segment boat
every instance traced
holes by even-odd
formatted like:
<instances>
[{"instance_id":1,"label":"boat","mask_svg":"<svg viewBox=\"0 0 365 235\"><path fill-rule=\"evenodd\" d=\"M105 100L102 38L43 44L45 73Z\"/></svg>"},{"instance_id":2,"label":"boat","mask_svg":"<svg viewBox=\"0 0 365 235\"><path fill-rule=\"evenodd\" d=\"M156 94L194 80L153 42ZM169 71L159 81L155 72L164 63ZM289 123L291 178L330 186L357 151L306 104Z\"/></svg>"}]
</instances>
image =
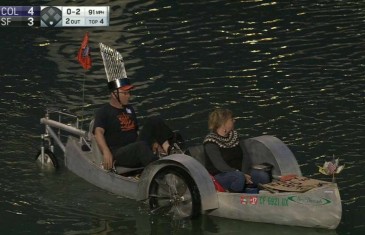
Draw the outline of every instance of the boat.
<instances>
[{"instance_id":1,"label":"boat","mask_svg":"<svg viewBox=\"0 0 365 235\"><path fill-rule=\"evenodd\" d=\"M341 200L337 183L307 178L303 176L297 161L290 149L278 138L266 135L245 139L240 142L241 146L246 149L255 166L271 165L272 183L263 186L260 190L243 193L232 193L219 190L204 166L205 157L202 144L188 148L187 154L171 154L151 163L144 168L134 168L116 167L112 171L103 169L102 164L102 157L92 133L92 120L88 131L78 127L79 121L77 117L63 112L49 110L40 121L45 127L45 133L41 135L42 145L36 158L39 163L57 168L60 167L54 153L55 144L64 152L64 164L70 171L92 184L114 194L139 201L148 203L152 213L169 214L174 218L194 218L204 214L210 216L220 217L237 220L284 225L331 229L335 229L341 221L342 211ZM59 116L65 116L77 119L69 123Z\"/></svg>"}]
</instances>

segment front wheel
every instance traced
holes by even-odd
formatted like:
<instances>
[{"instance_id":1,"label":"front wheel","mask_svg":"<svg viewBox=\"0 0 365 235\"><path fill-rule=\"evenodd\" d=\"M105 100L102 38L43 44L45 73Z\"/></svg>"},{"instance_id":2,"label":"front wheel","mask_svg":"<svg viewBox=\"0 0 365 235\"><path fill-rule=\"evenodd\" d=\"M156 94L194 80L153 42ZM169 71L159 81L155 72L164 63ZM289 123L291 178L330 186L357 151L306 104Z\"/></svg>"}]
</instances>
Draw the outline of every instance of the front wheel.
<instances>
[{"instance_id":1,"label":"front wheel","mask_svg":"<svg viewBox=\"0 0 365 235\"><path fill-rule=\"evenodd\" d=\"M57 169L59 167L58 162L56 158L56 157L53 152L48 149L45 149L43 159L42 157L41 150L37 153L36 157L36 161L43 165L43 166L56 168Z\"/></svg>"},{"instance_id":2,"label":"front wheel","mask_svg":"<svg viewBox=\"0 0 365 235\"><path fill-rule=\"evenodd\" d=\"M162 169L154 176L151 182L149 192L149 204L152 213L165 214L169 214L175 219L193 218L198 216L200 213L201 207L199 190L196 184L190 175L186 171L181 168L173 166L169 166Z\"/></svg>"}]
</instances>

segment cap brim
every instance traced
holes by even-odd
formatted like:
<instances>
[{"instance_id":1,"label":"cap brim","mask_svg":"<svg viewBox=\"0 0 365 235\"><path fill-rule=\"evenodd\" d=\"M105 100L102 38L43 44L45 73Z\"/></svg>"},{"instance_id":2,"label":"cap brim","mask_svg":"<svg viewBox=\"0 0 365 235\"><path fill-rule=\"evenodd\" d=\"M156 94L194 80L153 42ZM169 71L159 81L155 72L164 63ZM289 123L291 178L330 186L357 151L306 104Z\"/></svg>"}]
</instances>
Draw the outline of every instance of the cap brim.
<instances>
[{"instance_id":1,"label":"cap brim","mask_svg":"<svg viewBox=\"0 0 365 235\"><path fill-rule=\"evenodd\" d=\"M118 79L108 82L108 87L110 91L115 91L113 90L120 89L126 91L134 88L134 87L130 82L128 78L121 78L123 79Z\"/></svg>"},{"instance_id":2,"label":"cap brim","mask_svg":"<svg viewBox=\"0 0 365 235\"><path fill-rule=\"evenodd\" d=\"M127 91L132 89L135 87L132 85L126 85L119 88L120 89L124 91Z\"/></svg>"}]
</instances>

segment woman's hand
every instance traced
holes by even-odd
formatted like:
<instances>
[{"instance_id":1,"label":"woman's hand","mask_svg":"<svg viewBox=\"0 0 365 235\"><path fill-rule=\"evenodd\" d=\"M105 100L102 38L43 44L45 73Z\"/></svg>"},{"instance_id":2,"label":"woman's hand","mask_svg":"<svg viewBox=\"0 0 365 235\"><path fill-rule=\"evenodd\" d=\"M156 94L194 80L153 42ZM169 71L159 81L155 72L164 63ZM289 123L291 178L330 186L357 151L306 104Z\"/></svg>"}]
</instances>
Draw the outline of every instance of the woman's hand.
<instances>
[{"instance_id":1,"label":"woman's hand","mask_svg":"<svg viewBox=\"0 0 365 235\"><path fill-rule=\"evenodd\" d=\"M250 175L246 174L244 174L245 180L246 180L246 184L253 184L252 180Z\"/></svg>"}]
</instances>

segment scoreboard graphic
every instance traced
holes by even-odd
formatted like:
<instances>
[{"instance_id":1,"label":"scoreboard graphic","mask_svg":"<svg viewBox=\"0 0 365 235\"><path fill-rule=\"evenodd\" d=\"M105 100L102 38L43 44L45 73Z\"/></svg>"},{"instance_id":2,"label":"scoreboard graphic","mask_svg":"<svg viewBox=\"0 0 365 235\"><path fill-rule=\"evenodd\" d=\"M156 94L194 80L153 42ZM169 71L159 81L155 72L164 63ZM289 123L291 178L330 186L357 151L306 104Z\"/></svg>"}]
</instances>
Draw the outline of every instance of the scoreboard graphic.
<instances>
[{"instance_id":1,"label":"scoreboard graphic","mask_svg":"<svg viewBox=\"0 0 365 235\"><path fill-rule=\"evenodd\" d=\"M0 6L0 27L96 27L109 26L109 6Z\"/></svg>"}]
</instances>

